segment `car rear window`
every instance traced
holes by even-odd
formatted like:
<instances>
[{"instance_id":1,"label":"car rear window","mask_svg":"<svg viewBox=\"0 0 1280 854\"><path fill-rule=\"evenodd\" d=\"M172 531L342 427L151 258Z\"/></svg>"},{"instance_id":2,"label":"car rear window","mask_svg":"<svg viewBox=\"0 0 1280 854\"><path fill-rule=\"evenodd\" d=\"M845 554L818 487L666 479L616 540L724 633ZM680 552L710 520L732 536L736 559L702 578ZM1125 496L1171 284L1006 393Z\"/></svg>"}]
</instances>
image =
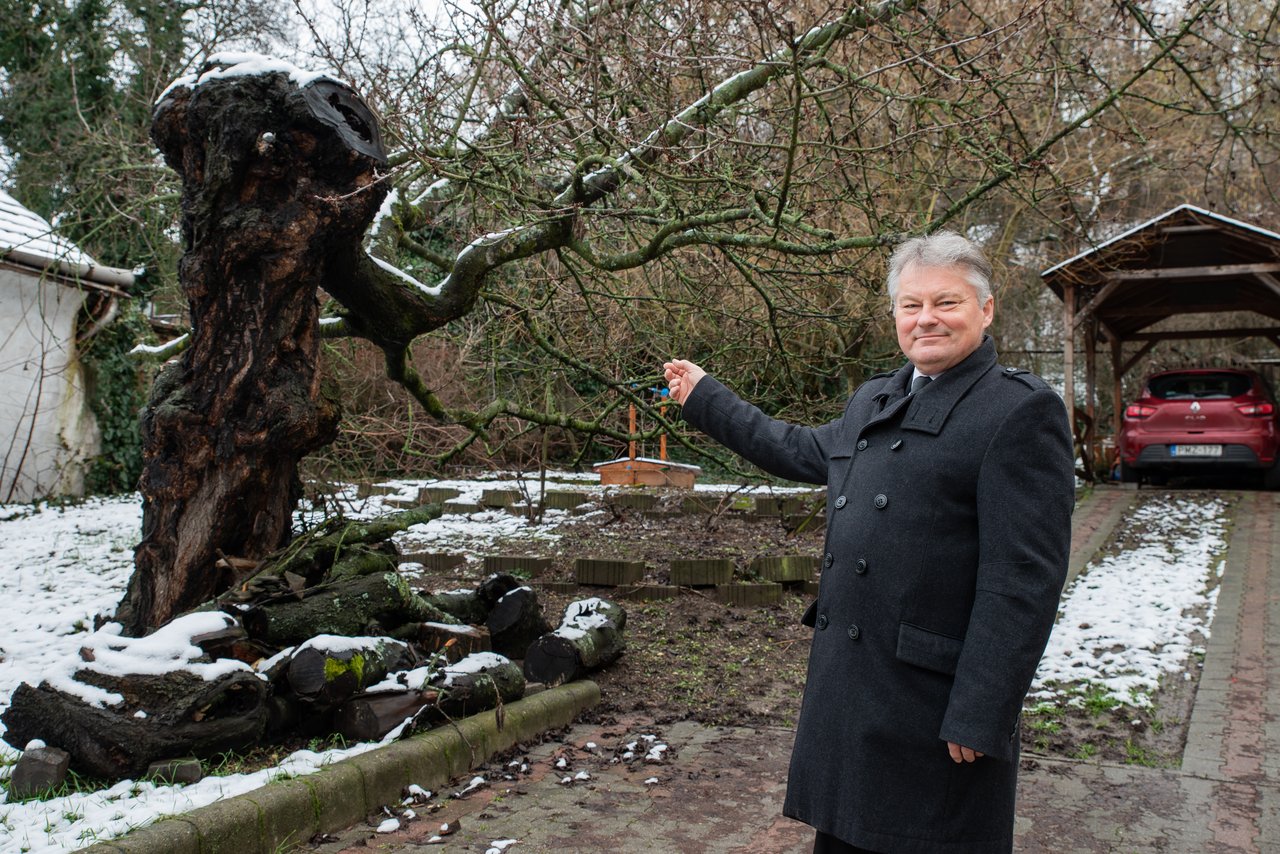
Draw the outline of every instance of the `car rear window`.
<instances>
[{"instance_id":1,"label":"car rear window","mask_svg":"<svg viewBox=\"0 0 1280 854\"><path fill-rule=\"evenodd\" d=\"M1152 378L1149 382L1150 396L1159 399L1222 399L1235 397L1247 393L1252 385L1249 376L1233 373L1202 374L1171 375Z\"/></svg>"}]
</instances>

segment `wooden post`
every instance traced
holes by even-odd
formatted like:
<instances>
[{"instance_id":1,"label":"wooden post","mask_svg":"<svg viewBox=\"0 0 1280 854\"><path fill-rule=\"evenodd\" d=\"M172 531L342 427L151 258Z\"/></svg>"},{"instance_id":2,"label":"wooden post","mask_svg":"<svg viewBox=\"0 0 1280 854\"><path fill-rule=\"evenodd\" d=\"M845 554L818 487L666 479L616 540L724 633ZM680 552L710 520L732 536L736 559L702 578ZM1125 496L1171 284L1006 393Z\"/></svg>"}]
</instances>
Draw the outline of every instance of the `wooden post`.
<instances>
[{"instance_id":1,"label":"wooden post","mask_svg":"<svg viewBox=\"0 0 1280 854\"><path fill-rule=\"evenodd\" d=\"M1096 344L1099 324L1096 315L1091 312L1085 322L1086 404L1087 423L1085 429L1082 455L1087 477L1092 482L1096 463L1095 452L1098 448L1099 438L1097 427L1096 360Z\"/></svg>"},{"instance_id":2,"label":"wooden post","mask_svg":"<svg viewBox=\"0 0 1280 854\"><path fill-rule=\"evenodd\" d=\"M1064 364L1064 396L1071 433L1074 438L1075 433L1074 388L1074 310L1075 290L1073 284L1064 282L1063 287Z\"/></svg>"},{"instance_id":3,"label":"wooden post","mask_svg":"<svg viewBox=\"0 0 1280 854\"><path fill-rule=\"evenodd\" d=\"M637 455L637 449L634 437L637 428L636 411L634 403L629 405L629 432L633 438L629 441L629 460L635 460Z\"/></svg>"},{"instance_id":4,"label":"wooden post","mask_svg":"<svg viewBox=\"0 0 1280 854\"><path fill-rule=\"evenodd\" d=\"M1123 362L1123 341L1118 338L1113 338L1111 344L1114 382L1112 392L1113 413L1112 432L1113 440L1118 448L1118 435L1122 427L1124 403L1122 394Z\"/></svg>"}]
</instances>

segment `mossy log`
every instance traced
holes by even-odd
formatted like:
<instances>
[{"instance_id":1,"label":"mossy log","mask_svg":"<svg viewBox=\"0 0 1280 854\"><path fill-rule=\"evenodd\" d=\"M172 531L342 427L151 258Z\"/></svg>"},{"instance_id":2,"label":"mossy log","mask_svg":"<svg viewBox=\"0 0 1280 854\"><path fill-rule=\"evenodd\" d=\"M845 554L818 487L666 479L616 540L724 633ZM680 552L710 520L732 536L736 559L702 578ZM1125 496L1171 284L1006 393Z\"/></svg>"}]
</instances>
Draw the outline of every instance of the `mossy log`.
<instances>
[{"instance_id":1,"label":"mossy log","mask_svg":"<svg viewBox=\"0 0 1280 854\"><path fill-rule=\"evenodd\" d=\"M275 598L302 598L310 588L324 584L381 572L394 572L398 564L396 550L389 540L395 534L413 525L428 522L442 515L440 504L430 504L368 521L333 520L293 540L287 547L266 557L255 572L219 598L221 604L257 603Z\"/></svg>"},{"instance_id":2,"label":"mossy log","mask_svg":"<svg viewBox=\"0 0 1280 854\"><path fill-rule=\"evenodd\" d=\"M493 607L486 622L493 651L508 658L523 659L530 644L552 629L544 616L536 593L530 587L519 587L503 595Z\"/></svg>"},{"instance_id":3,"label":"mossy log","mask_svg":"<svg viewBox=\"0 0 1280 854\"><path fill-rule=\"evenodd\" d=\"M69 752L73 769L86 774L114 780L141 776L154 760L190 755L206 757L251 746L261 738L268 718L268 684L248 670L233 670L211 681L189 672L175 671L156 676L134 674L118 678L90 671L77 671L75 680L124 696L119 705L98 707L43 682L37 687L20 683L2 717L5 740L19 750L34 738Z\"/></svg>"},{"instance_id":4,"label":"mossy log","mask_svg":"<svg viewBox=\"0 0 1280 854\"><path fill-rule=\"evenodd\" d=\"M574 601L567 608L561 624L555 631L541 636L529 646L524 659L524 675L529 680L555 685L574 680L615 661L625 650L624 630L626 619L625 609L614 603L596 598Z\"/></svg>"},{"instance_id":5,"label":"mossy log","mask_svg":"<svg viewBox=\"0 0 1280 854\"><path fill-rule=\"evenodd\" d=\"M426 622L454 622L452 618L413 593L404 578L393 571L344 579L307 589L304 598L272 599L243 611L243 622L251 637L278 647L299 644L316 635L328 634L352 637L390 634L406 624Z\"/></svg>"},{"instance_id":6,"label":"mossy log","mask_svg":"<svg viewBox=\"0 0 1280 854\"><path fill-rule=\"evenodd\" d=\"M331 706L336 705L384 679L388 673L408 668L417 663L408 644L389 638L350 638L326 636L314 638L291 654L286 673L287 682L294 695L316 706Z\"/></svg>"}]
</instances>

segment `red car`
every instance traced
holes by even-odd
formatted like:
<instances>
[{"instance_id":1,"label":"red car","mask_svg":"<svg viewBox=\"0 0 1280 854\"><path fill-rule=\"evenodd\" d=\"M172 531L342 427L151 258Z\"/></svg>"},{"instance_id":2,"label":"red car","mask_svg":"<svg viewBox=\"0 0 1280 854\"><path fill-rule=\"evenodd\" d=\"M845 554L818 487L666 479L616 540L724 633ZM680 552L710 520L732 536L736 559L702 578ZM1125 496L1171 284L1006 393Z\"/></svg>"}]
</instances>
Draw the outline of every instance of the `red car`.
<instances>
[{"instance_id":1,"label":"red car","mask_svg":"<svg viewBox=\"0 0 1280 854\"><path fill-rule=\"evenodd\" d=\"M1253 371L1230 369L1192 369L1157 373L1148 378L1141 397L1126 407L1119 437L1119 480L1135 483L1142 479L1160 481L1169 475L1214 473L1229 470L1261 470L1268 488L1280 490L1280 412L1274 394L1263 378Z\"/></svg>"}]
</instances>

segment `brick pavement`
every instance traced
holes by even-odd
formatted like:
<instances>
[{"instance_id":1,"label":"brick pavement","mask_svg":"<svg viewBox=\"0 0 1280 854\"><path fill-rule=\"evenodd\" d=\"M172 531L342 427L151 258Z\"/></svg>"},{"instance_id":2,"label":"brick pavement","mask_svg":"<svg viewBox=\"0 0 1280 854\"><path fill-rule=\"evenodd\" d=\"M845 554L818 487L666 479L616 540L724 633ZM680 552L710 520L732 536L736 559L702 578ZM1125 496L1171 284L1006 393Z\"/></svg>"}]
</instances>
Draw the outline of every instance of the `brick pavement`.
<instances>
[{"instance_id":1,"label":"brick pavement","mask_svg":"<svg viewBox=\"0 0 1280 854\"><path fill-rule=\"evenodd\" d=\"M1280 849L1280 661L1280 495L1247 492L1239 505L1181 768L1172 770L1025 756L1019 796L1015 849L1022 854L1091 854L1095 852L1191 852L1261 854ZM369 826L356 827L317 847L320 853L466 851L482 854L498 839L519 839L510 854L547 854L551 852L805 854L811 849L811 831L779 815L792 733L779 729L705 728L687 722L655 727L639 721L580 726L528 753L532 773L515 783L493 785L389 834L375 834ZM1132 501L1132 491L1103 488L1080 505L1075 521L1072 564L1084 565ZM648 726L671 747L671 758L662 766L610 761L619 749ZM441 847L425 843L445 820L462 828ZM563 776L585 770L591 778L562 785Z\"/></svg>"}]
</instances>

